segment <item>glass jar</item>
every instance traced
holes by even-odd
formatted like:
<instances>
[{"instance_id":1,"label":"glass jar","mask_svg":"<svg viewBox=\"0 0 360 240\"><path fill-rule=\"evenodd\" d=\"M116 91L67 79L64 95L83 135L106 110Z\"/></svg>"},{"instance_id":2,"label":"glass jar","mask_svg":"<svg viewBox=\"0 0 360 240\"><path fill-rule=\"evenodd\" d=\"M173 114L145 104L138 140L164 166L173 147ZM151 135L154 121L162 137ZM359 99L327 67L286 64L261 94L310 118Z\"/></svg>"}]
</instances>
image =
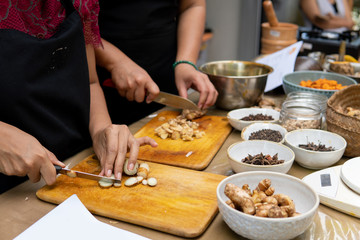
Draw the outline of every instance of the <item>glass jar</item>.
<instances>
[{"instance_id":1,"label":"glass jar","mask_svg":"<svg viewBox=\"0 0 360 240\"><path fill-rule=\"evenodd\" d=\"M291 92L287 95L286 100L292 100L290 99L300 100L317 105L320 107L322 116L321 129L326 129L326 116L327 102L328 98L325 95L321 94L314 93L310 92L298 91L296 92Z\"/></svg>"},{"instance_id":2,"label":"glass jar","mask_svg":"<svg viewBox=\"0 0 360 240\"><path fill-rule=\"evenodd\" d=\"M312 103L308 101L304 101L301 99L291 99L283 101L282 107L280 113L280 117L279 121L282 126L290 132L291 131L299 129L310 129L308 128L316 129L320 129L322 122L322 114L320 106L316 104Z\"/></svg>"}]
</instances>

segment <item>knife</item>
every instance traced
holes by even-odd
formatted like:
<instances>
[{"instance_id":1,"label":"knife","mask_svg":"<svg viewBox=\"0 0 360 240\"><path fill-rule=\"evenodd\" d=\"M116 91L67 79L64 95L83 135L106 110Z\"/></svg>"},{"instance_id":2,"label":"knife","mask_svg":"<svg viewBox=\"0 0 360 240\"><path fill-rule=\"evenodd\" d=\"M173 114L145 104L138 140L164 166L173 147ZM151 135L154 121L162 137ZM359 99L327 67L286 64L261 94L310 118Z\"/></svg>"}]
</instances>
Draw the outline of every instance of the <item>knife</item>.
<instances>
[{"instance_id":1,"label":"knife","mask_svg":"<svg viewBox=\"0 0 360 240\"><path fill-rule=\"evenodd\" d=\"M73 170L60 167L61 166L54 165L57 174L61 174L66 175L70 177L78 177L92 180L99 181L103 179L106 179L110 181L113 181L113 183L121 183L121 180L104 176L97 175L83 172Z\"/></svg>"},{"instance_id":2,"label":"knife","mask_svg":"<svg viewBox=\"0 0 360 240\"><path fill-rule=\"evenodd\" d=\"M194 110L200 111L200 110L196 104L190 100L187 99L176 95L160 91L159 95L152 101L168 106L176 108ZM111 80L112 79L107 79L103 82L103 86L111 87L115 88L115 86Z\"/></svg>"},{"instance_id":3,"label":"knife","mask_svg":"<svg viewBox=\"0 0 360 240\"><path fill-rule=\"evenodd\" d=\"M160 91L159 95L152 101L168 106L176 108L193 110L197 110L200 111L200 110L197 105L193 102L185 98L172 94Z\"/></svg>"}]
</instances>

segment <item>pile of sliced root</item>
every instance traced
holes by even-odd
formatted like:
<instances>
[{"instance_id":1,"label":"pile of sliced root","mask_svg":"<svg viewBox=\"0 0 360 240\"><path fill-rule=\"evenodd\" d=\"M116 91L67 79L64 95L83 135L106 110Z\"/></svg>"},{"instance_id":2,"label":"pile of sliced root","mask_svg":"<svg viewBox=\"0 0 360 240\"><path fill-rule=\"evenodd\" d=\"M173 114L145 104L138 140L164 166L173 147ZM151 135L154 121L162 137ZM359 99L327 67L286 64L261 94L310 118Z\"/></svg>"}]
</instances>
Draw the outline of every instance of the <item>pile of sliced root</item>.
<instances>
[{"instance_id":1,"label":"pile of sliced root","mask_svg":"<svg viewBox=\"0 0 360 240\"><path fill-rule=\"evenodd\" d=\"M165 139L170 138L174 140L181 139L184 141L191 141L195 139L193 138L200 138L204 136L206 132L198 130L199 126L199 124L190 120L188 120L181 115L180 115L175 118L171 119L170 119L155 129L155 133L162 139ZM166 119L164 118L159 118L160 121L164 121Z\"/></svg>"},{"instance_id":2,"label":"pile of sliced root","mask_svg":"<svg viewBox=\"0 0 360 240\"><path fill-rule=\"evenodd\" d=\"M125 181L124 185L128 187L131 187L136 185L140 183L153 187L157 185L157 179L153 177L148 177L150 170L150 166L146 163L142 163L140 164L137 162L132 170L127 169L128 164L128 160L127 158L125 162L123 167L125 175L131 176ZM108 188L112 186L117 187L121 187L121 183L114 183L114 181L109 179L103 179L99 181L99 183L100 187L104 188ZM114 175L112 175L112 178L114 178Z\"/></svg>"},{"instance_id":3,"label":"pile of sliced root","mask_svg":"<svg viewBox=\"0 0 360 240\"><path fill-rule=\"evenodd\" d=\"M230 199L226 203L231 207L238 210L248 214L261 217L278 218L293 217L301 214L295 211L295 205L292 199L288 196L284 194L274 194L275 190L271 185L271 181L268 179L263 179L258 185L252 192L248 184L245 184L241 187L236 186L235 184L229 183L225 186L224 194Z\"/></svg>"}]
</instances>

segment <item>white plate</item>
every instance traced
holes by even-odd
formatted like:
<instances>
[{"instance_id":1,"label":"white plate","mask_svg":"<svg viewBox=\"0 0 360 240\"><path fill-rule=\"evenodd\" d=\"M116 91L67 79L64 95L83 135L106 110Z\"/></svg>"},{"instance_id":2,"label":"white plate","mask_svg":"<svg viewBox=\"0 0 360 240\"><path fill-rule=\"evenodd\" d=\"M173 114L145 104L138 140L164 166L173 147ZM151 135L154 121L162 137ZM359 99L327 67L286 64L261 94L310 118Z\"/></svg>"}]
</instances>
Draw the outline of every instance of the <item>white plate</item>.
<instances>
[{"instance_id":1,"label":"white plate","mask_svg":"<svg viewBox=\"0 0 360 240\"><path fill-rule=\"evenodd\" d=\"M356 157L348 160L342 165L341 170L341 175L340 173L341 178L345 183L351 189L359 194L360 194L360 175L358 172L360 168L360 157Z\"/></svg>"}]
</instances>

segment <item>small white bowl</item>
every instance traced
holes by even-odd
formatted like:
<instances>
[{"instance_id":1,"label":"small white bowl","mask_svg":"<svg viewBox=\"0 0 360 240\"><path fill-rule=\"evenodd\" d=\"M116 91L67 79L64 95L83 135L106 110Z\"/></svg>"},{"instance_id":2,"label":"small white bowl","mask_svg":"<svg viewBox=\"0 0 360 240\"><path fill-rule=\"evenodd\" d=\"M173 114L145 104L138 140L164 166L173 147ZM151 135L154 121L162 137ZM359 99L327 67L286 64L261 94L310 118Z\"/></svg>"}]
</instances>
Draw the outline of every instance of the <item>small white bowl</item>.
<instances>
[{"instance_id":1,"label":"small white bowl","mask_svg":"<svg viewBox=\"0 0 360 240\"><path fill-rule=\"evenodd\" d=\"M300 165L306 168L313 169L320 169L328 167L334 164L340 160L345 150L347 143L345 139L339 135L334 133L322 130L314 129L301 129L299 130L295 130L287 133L285 137L285 145L289 146L293 150L295 154L295 161ZM299 147L299 144L306 144L312 142L315 144L323 144L327 147L334 147L335 151L324 152L307 150Z\"/></svg>"},{"instance_id":2,"label":"small white bowl","mask_svg":"<svg viewBox=\"0 0 360 240\"><path fill-rule=\"evenodd\" d=\"M247 141L237 142L233 144L228 148L227 153L229 162L234 172L239 173L239 172L254 171L271 171L283 173L287 173L291 167L294 161L295 155L293 151L288 147L282 144L269 141L261 140L249 140ZM243 164L242 160L249 155L254 155L262 153L265 155L268 154L272 156L278 154L278 160L284 160L284 163L280 164L272 165L256 165L244 163Z\"/></svg>"},{"instance_id":3,"label":"small white bowl","mask_svg":"<svg viewBox=\"0 0 360 240\"><path fill-rule=\"evenodd\" d=\"M249 140L250 137L252 133L265 129L276 130L274 131L279 131L282 136L282 138L280 142L278 143L284 143L284 138L287 132L287 131L285 128L278 124L270 123L253 123L244 128L241 133L241 137L244 141Z\"/></svg>"},{"instance_id":4,"label":"small white bowl","mask_svg":"<svg viewBox=\"0 0 360 240\"><path fill-rule=\"evenodd\" d=\"M280 113L277 111L272 109L260 108L241 108L243 109L238 109L228 112L227 117L230 124L236 129L241 131L243 128L253 123L260 123L258 122L267 123L277 123L279 120ZM259 121L260 120L254 121L248 121L240 120L243 118L250 115L250 114L254 115L258 114L269 115L275 120Z\"/></svg>"},{"instance_id":5,"label":"small white bowl","mask_svg":"<svg viewBox=\"0 0 360 240\"><path fill-rule=\"evenodd\" d=\"M286 239L292 239L301 234L312 224L315 215L319 204L319 198L317 194L309 185L297 178L286 174L260 171L258 172L249 172L236 174L226 178L220 182L217 188L217 198L219 210L222 215L223 219L232 230L243 237L251 239L268 240L275 239L279 240ZM249 215L232 208L225 203L228 199L224 192L225 187L227 183L232 183L240 187L245 184L249 185L250 189L254 189L261 180L266 178L270 179L275 190L275 194L286 194L293 200L296 210L300 215L294 217L284 218L266 218Z\"/></svg>"}]
</instances>

